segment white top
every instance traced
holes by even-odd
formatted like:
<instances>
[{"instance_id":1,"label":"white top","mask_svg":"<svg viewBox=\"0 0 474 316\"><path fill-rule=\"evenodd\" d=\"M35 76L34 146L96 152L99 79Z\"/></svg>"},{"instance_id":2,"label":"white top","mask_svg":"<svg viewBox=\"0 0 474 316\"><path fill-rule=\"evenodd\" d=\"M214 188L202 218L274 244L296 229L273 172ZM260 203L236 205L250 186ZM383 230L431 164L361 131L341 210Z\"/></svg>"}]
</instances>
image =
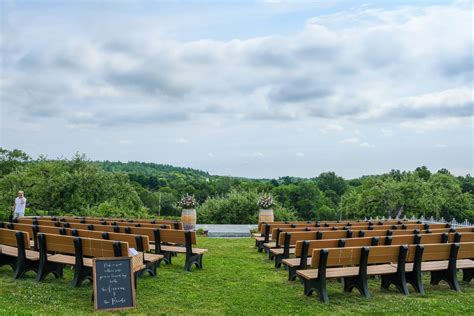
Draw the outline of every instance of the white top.
<instances>
[{"instance_id":1,"label":"white top","mask_svg":"<svg viewBox=\"0 0 474 316\"><path fill-rule=\"evenodd\" d=\"M21 198L17 197L15 200L15 208L14 212L16 213L20 213L24 214L26 205L26 199L25 197Z\"/></svg>"}]
</instances>

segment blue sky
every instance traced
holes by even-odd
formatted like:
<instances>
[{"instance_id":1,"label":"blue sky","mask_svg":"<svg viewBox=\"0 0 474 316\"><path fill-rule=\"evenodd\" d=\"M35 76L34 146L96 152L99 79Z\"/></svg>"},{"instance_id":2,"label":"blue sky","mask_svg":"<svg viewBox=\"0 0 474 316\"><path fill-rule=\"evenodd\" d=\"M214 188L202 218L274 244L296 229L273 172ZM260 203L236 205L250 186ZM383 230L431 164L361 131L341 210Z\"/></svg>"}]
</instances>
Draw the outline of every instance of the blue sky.
<instances>
[{"instance_id":1,"label":"blue sky","mask_svg":"<svg viewBox=\"0 0 474 316\"><path fill-rule=\"evenodd\" d=\"M52 158L82 152L92 159L149 161L203 169L215 174L254 177L302 176L307 178L329 170L347 177L386 172L392 169L410 170L424 164L433 170L448 168L456 174L473 173L473 7L469 1L187 1L2 1L0 49L2 55L0 145L7 148L19 148L35 156L45 154Z\"/></svg>"}]
</instances>

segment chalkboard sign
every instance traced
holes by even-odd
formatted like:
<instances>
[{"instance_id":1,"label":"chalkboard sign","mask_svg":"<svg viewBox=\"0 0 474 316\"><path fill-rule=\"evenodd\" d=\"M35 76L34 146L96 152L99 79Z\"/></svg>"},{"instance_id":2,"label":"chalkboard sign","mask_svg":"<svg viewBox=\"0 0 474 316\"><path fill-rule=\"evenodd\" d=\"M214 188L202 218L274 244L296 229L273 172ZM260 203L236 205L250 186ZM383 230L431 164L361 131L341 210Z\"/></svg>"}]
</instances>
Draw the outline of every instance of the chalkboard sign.
<instances>
[{"instance_id":1,"label":"chalkboard sign","mask_svg":"<svg viewBox=\"0 0 474 316\"><path fill-rule=\"evenodd\" d=\"M94 291L94 305L96 310L116 310L121 309L134 308L136 304L134 281L134 275L132 271L132 259L127 257L117 257L115 258L95 258L93 265Z\"/></svg>"}]
</instances>

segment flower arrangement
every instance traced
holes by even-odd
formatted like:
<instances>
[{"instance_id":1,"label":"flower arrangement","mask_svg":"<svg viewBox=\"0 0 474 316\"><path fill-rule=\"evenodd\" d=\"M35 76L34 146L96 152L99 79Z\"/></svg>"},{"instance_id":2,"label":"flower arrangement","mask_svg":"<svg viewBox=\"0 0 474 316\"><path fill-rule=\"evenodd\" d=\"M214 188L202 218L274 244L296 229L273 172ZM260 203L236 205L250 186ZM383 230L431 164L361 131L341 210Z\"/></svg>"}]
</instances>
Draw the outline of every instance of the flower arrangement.
<instances>
[{"instance_id":1,"label":"flower arrangement","mask_svg":"<svg viewBox=\"0 0 474 316\"><path fill-rule=\"evenodd\" d=\"M197 206L197 202L194 196L192 195L187 195L183 197L182 197L180 201L178 203L179 206L185 209L192 209L196 207Z\"/></svg>"},{"instance_id":2,"label":"flower arrangement","mask_svg":"<svg viewBox=\"0 0 474 316\"><path fill-rule=\"evenodd\" d=\"M273 205L273 200L272 196L268 195L263 195L265 196L261 196L258 202L259 207L263 209L270 209Z\"/></svg>"}]
</instances>

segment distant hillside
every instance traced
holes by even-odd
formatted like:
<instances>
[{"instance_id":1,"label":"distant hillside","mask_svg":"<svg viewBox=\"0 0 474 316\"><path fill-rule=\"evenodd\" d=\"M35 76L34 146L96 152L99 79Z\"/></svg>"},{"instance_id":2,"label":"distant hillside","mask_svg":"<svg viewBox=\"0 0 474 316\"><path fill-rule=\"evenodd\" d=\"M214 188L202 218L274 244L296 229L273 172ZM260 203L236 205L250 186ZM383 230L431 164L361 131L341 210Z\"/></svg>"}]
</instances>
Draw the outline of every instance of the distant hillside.
<instances>
[{"instance_id":1,"label":"distant hillside","mask_svg":"<svg viewBox=\"0 0 474 316\"><path fill-rule=\"evenodd\" d=\"M163 176L168 175L171 173L180 173L188 176L195 177L204 177L206 178L211 177L209 173L204 171L190 168L176 167L171 165L151 163L147 162L130 161L125 163L124 162L102 161L95 161L94 163L102 168L103 170L111 172L123 172L139 174L147 176Z\"/></svg>"}]
</instances>

